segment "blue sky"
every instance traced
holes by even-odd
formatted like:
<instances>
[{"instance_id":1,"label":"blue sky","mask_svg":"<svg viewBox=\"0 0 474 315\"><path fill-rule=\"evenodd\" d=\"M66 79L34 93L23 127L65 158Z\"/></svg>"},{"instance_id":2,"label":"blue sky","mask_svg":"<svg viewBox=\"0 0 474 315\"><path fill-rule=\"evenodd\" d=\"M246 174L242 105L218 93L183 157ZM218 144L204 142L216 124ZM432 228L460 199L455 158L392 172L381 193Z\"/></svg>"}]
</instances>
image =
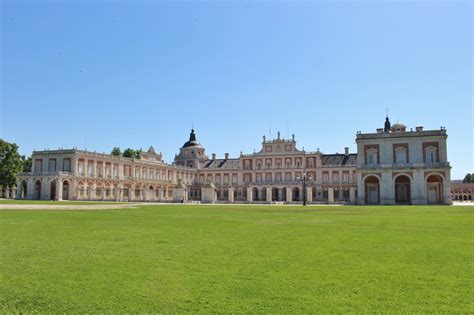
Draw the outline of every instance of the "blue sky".
<instances>
[{"instance_id":1,"label":"blue sky","mask_svg":"<svg viewBox=\"0 0 474 315\"><path fill-rule=\"evenodd\" d=\"M259 149L262 135L281 131L282 136L295 134L299 145L309 151L318 148L327 153L343 152L345 145L355 152L355 132L372 132L383 125L386 107L392 122L400 121L411 127L422 125L429 130L445 126L448 131L448 157L453 166L452 178L462 178L466 172L474 171L473 153L472 6L471 1L336 1L276 2L266 1L142 1L1 1L1 78L0 137L18 144L22 154L30 154L33 149L68 147L84 147L86 138L88 150L108 152L115 146L147 149L152 144L170 162L188 137L193 122L199 140L210 154L238 156L240 150L249 153Z\"/></svg>"}]
</instances>

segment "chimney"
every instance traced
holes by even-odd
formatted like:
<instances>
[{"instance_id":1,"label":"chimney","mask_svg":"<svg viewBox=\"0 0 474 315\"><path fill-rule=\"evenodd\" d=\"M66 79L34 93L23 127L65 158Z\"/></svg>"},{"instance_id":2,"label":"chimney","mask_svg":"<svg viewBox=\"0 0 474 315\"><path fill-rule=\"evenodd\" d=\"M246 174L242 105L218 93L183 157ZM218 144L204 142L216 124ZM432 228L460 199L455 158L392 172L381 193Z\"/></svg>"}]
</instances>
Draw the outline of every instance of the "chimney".
<instances>
[{"instance_id":1,"label":"chimney","mask_svg":"<svg viewBox=\"0 0 474 315\"><path fill-rule=\"evenodd\" d=\"M420 132L423 131L423 126L417 126L416 128L416 132Z\"/></svg>"},{"instance_id":2,"label":"chimney","mask_svg":"<svg viewBox=\"0 0 474 315\"><path fill-rule=\"evenodd\" d=\"M216 158L216 154L214 153L212 153L212 160L215 160Z\"/></svg>"},{"instance_id":3,"label":"chimney","mask_svg":"<svg viewBox=\"0 0 474 315\"><path fill-rule=\"evenodd\" d=\"M349 155L349 147L345 147L344 150L345 150L345 154L346 156Z\"/></svg>"},{"instance_id":4,"label":"chimney","mask_svg":"<svg viewBox=\"0 0 474 315\"><path fill-rule=\"evenodd\" d=\"M225 159L227 160L229 157L229 153L225 153Z\"/></svg>"}]
</instances>

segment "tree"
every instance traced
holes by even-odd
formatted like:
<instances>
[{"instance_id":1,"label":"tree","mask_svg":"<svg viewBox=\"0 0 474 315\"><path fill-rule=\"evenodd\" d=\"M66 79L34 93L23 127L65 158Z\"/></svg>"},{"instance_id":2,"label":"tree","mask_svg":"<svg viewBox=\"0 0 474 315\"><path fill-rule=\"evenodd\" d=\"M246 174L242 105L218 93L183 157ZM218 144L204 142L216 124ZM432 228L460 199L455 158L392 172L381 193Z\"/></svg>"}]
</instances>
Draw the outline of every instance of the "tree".
<instances>
[{"instance_id":1,"label":"tree","mask_svg":"<svg viewBox=\"0 0 474 315\"><path fill-rule=\"evenodd\" d=\"M121 154L120 148L118 147L114 147L112 150L111 154L115 156L120 156Z\"/></svg>"},{"instance_id":2,"label":"tree","mask_svg":"<svg viewBox=\"0 0 474 315\"><path fill-rule=\"evenodd\" d=\"M472 174L468 173L468 175L467 173L463 180L463 183L474 183L474 174Z\"/></svg>"},{"instance_id":3,"label":"tree","mask_svg":"<svg viewBox=\"0 0 474 315\"><path fill-rule=\"evenodd\" d=\"M123 156L125 157L138 159L140 158L140 154L142 150L136 150L129 148L128 148L124 151Z\"/></svg>"},{"instance_id":4,"label":"tree","mask_svg":"<svg viewBox=\"0 0 474 315\"><path fill-rule=\"evenodd\" d=\"M22 168L22 172L31 172L32 168L32 157L27 157L24 155L22 155L21 158Z\"/></svg>"},{"instance_id":5,"label":"tree","mask_svg":"<svg viewBox=\"0 0 474 315\"><path fill-rule=\"evenodd\" d=\"M17 180L17 176L22 170L23 165L20 156L18 152L18 147L16 144L7 142L1 139L0 140L0 185L7 186L14 186Z\"/></svg>"}]
</instances>

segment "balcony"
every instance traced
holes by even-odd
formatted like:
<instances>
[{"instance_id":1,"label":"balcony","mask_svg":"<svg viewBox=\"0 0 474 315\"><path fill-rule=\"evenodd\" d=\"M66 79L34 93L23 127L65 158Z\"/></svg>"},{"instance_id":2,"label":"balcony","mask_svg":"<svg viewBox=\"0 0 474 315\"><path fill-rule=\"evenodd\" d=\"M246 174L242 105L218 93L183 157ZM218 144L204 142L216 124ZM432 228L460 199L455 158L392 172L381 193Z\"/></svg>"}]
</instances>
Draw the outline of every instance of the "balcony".
<instances>
[{"instance_id":1,"label":"balcony","mask_svg":"<svg viewBox=\"0 0 474 315\"><path fill-rule=\"evenodd\" d=\"M382 164L378 164L370 165L366 164L362 165L359 165L358 168L364 170L387 169L411 169L420 168L424 169L429 168L449 168L451 163L447 162L436 162L434 163L402 163Z\"/></svg>"},{"instance_id":2,"label":"balcony","mask_svg":"<svg viewBox=\"0 0 474 315\"><path fill-rule=\"evenodd\" d=\"M49 171L47 172L28 172L20 173L19 176L28 176L32 175L39 176L72 176L73 174L72 172L58 171Z\"/></svg>"}]
</instances>

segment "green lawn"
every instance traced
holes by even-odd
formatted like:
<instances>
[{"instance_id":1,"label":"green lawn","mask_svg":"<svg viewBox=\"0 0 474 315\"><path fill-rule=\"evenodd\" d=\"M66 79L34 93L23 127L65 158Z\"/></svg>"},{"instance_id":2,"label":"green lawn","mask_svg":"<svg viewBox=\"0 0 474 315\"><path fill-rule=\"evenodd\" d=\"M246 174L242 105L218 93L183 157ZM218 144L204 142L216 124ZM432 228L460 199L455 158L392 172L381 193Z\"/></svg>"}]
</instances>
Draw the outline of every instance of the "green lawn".
<instances>
[{"instance_id":1,"label":"green lawn","mask_svg":"<svg viewBox=\"0 0 474 315\"><path fill-rule=\"evenodd\" d=\"M317 207L287 206L197 206L167 205L102 211L0 211L0 313L50 312L57 313L124 313L151 312L174 313L258 313L375 312L474 313L473 296L474 226L473 207L420 206L416 207Z\"/></svg>"},{"instance_id":2,"label":"green lawn","mask_svg":"<svg viewBox=\"0 0 474 315\"><path fill-rule=\"evenodd\" d=\"M12 199L0 199L0 204L41 204L62 205L83 205L104 204L116 204L119 202L112 202L92 201L62 201L40 200L34 200L18 199L20 200Z\"/></svg>"}]
</instances>

